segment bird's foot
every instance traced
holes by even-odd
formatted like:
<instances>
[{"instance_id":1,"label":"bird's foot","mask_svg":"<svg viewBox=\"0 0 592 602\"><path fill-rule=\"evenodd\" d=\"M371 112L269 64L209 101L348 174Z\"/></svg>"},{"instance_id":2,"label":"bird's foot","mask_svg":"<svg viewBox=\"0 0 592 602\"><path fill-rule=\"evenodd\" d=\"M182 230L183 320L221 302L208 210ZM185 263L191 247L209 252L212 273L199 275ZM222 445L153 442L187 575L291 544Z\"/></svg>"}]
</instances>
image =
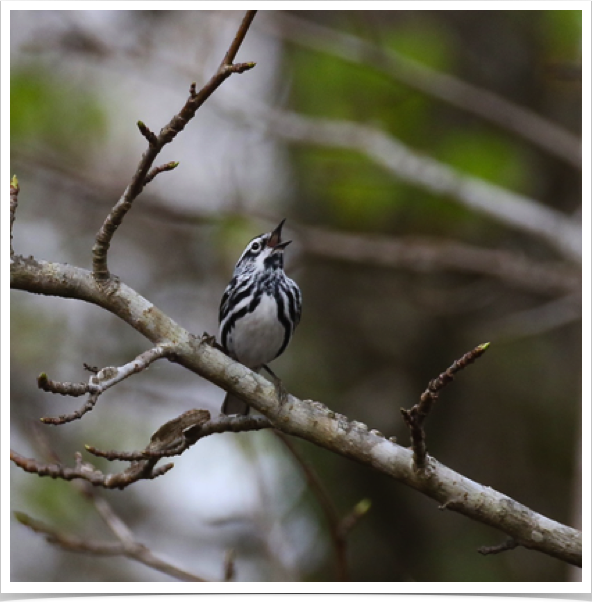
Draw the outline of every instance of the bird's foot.
<instances>
[{"instance_id":1,"label":"bird's foot","mask_svg":"<svg viewBox=\"0 0 592 602\"><path fill-rule=\"evenodd\" d=\"M274 384L279 404L282 405L286 403L288 399L289 393L285 388L280 378L266 365L263 365L264 368L268 373L271 377Z\"/></svg>"}]
</instances>

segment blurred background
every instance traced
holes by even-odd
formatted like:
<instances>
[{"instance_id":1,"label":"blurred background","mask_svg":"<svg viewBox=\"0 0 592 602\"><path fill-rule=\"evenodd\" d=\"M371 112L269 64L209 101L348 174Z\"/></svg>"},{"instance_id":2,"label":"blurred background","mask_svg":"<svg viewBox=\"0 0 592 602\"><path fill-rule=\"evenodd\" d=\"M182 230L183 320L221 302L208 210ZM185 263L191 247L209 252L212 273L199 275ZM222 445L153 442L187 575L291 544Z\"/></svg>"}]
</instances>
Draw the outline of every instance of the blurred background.
<instances>
[{"instance_id":1,"label":"blurred background","mask_svg":"<svg viewBox=\"0 0 592 602\"><path fill-rule=\"evenodd\" d=\"M194 334L217 333L218 300L247 241L287 217L287 273L301 285L304 315L289 350L272 366L292 394L324 404L408 445L408 435L399 410L415 404L428 382L475 345L491 340L489 352L446 388L426 425L428 449L439 461L557 521L580 527L581 341L581 11L337 11L259 12L236 60L257 62L255 70L229 78L155 162L180 161L176 171L159 175L142 193L114 237L109 257L112 272ZM22 185L13 239L16 253L90 268L94 235L132 177L146 144L135 123L140 120L157 133L185 103L192 80L201 87L216 70L243 16L233 11L11 11L11 169ZM335 555L322 506L297 460L272 432L211 435L178 459L168 475L118 491L96 491L155 554L206 579L221 580L226 552L235 551L237 581L335 581ZM80 420L57 428L39 424L39 417L70 412L84 401L42 393L35 384L40 371L59 381L87 381L82 362L101 367L126 363L151 345L116 317L86 303L11 291L11 448L45 462L55 453L69 466L85 444L120 450L142 449L158 426L193 407L218 412L224 392L176 365L159 362L104 394L95 409ZM352 581L580 581L580 572L540 553L519 549L495 556L480 556L477 547L502 543L504 534L437 507L437 503L389 478L305 442L292 439L301 461L313 468L342 517L360 501L370 499L371 509L348 536L348 570ZM61 551L11 518L12 581L167 581L173 578L126 559L92 557ZM12 467L11 510L22 511L61 531L90 540L114 540L92 503L70 483L39 478ZM126 467L97 460L83 456L109 473Z\"/></svg>"}]
</instances>

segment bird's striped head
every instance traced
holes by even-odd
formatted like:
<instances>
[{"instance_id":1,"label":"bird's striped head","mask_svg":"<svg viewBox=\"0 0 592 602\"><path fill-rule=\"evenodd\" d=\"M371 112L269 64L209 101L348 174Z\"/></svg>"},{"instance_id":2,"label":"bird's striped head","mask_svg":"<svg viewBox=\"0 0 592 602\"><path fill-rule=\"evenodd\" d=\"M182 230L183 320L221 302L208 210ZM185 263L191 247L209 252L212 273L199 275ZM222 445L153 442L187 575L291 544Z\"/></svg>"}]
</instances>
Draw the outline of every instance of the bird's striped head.
<instances>
[{"instance_id":1,"label":"bird's striped head","mask_svg":"<svg viewBox=\"0 0 592 602\"><path fill-rule=\"evenodd\" d=\"M285 218L273 231L259 235L253 238L246 247L236 265L234 272L235 275L245 272L261 271L262 272L283 269L283 254L285 249L292 241L281 241L281 233Z\"/></svg>"}]
</instances>

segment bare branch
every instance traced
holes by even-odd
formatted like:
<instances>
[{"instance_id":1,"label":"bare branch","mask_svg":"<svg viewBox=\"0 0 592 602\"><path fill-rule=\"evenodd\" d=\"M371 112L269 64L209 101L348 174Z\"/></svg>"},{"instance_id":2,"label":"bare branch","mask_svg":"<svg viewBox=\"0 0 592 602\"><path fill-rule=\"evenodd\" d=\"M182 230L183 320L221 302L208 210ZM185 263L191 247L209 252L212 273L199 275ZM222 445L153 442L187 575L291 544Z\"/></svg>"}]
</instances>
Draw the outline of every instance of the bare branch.
<instances>
[{"instance_id":1,"label":"bare branch","mask_svg":"<svg viewBox=\"0 0 592 602\"><path fill-rule=\"evenodd\" d=\"M47 416L40 419L43 424L57 426L81 419L85 414L93 410L99 398L99 393L93 392L89 396L83 406L78 409L68 413L57 416Z\"/></svg>"},{"instance_id":2,"label":"bare branch","mask_svg":"<svg viewBox=\"0 0 592 602\"><path fill-rule=\"evenodd\" d=\"M146 139L150 145L157 145L157 136L141 121L137 121L137 125L141 133Z\"/></svg>"},{"instance_id":3,"label":"bare branch","mask_svg":"<svg viewBox=\"0 0 592 602\"><path fill-rule=\"evenodd\" d=\"M480 357L489 348L489 342L476 347L457 360L443 373L429 383L428 387L421 396L420 401L409 410L401 408L401 413L411 433L415 469L419 471L426 471L427 452L423 424L437 400L441 390L454 379L454 375Z\"/></svg>"},{"instance_id":4,"label":"bare branch","mask_svg":"<svg viewBox=\"0 0 592 602\"><path fill-rule=\"evenodd\" d=\"M297 449L291 442L289 437L280 431L275 431L276 435L284 444L299 465L306 478L309 486L315 495L325 516L330 536L332 541L335 554L337 570L337 581L349 581L349 572L346 553L347 547L346 539L342 535L340 528L340 517L337 509L326 489L316 473L308 463L306 462Z\"/></svg>"},{"instance_id":5,"label":"bare branch","mask_svg":"<svg viewBox=\"0 0 592 602\"><path fill-rule=\"evenodd\" d=\"M94 408L100 395L105 391L130 376L144 370L155 361L170 354L171 348L163 345L157 346L141 354L131 362L120 367L107 367L91 375L88 384L82 383L57 382L49 380L46 374L42 373L37 380L39 388L49 392L72 396L81 396L88 392L89 396L83 407L73 412L55 417L45 417L41 419L43 423L50 425L61 425L79 419Z\"/></svg>"},{"instance_id":6,"label":"bare branch","mask_svg":"<svg viewBox=\"0 0 592 602\"><path fill-rule=\"evenodd\" d=\"M111 295L97 284L91 272L68 264L59 264L15 255L11 267L11 288L48 295L79 299L100 306L118 316L155 345L163 344L170 345L172 351L175 350L175 341L183 339L189 334L149 301L122 283Z\"/></svg>"},{"instance_id":7,"label":"bare branch","mask_svg":"<svg viewBox=\"0 0 592 602\"><path fill-rule=\"evenodd\" d=\"M100 556L123 556L136 561L182 581L203 582L207 580L182 570L168 563L157 557L146 547L132 539L124 538L118 542L94 541L86 537L82 538L65 534L21 512L15 512L15 516L18 521L35 532L44 534L47 542L56 545L67 551L90 554Z\"/></svg>"},{"instance_id":8,"label":"bare branch","mask_svg":"<svg viewBox=\"0 0 592 602\"><path fill-rule=\"evenodd\" d=\"M43 464L34 459L26 458L11 449L10 458L13 463L26 472L38 474L40 476L48 476L52 478L58 478L68 481L79 479L87 481L93 485L109 489L122 489L141 479L153 479L163 475L175 466L171 463L155 469L156 460L148 460L143 463L135 463L122 473L110 474L104 474L90 463L82 462L81 456L77 451L76 456L76 468L70 468L60 463Z\"/></svg>"},{"instance_id":9,"label":"bare branch","mask_svg":"<svg viewBox=\"0 0 592 602\"><path fill-rule=\"evenodd\" d=\"M454 76L438 72L391 49L384 49L364 39L329 28L295 16L283 11L275 11L272 18L265 18L259 22L265 29L297 44L331 54L347 61L373 68L412 88L481 118L522 137L552 155L578 169L582 167L582 142L576 135L529 110L513 103L494 93L461 80Z\"/></svg>"},{"instance_id":10,"label":"bare branch","mask_svg":"<svg viewBox=\"0 0 592 602\"><path fill-rule=\"evenodd\" d=\"M581 289L573 294L564 296L528 309L516 312L495 321L487 326L488 332L496 331L496 340L504 339L514 339L531 336L538 336L548 331L582 319L582 300ZM483 330L479 327L478 331Z\"/></svg>"},{"instance_id":11,"label":"bare branch","mask_svg":"<svg viewBox=\"0 0 592 602\"><path fill-rule=\"evenodd\" d=\"M144 450L137 452L102 451L92 446L86 446L87 451L97 456L112 460L131 461L130 467L122 472L114 474L104 474L89 463L83 462L80 452L75 454L76 468L67 467L57 460L50 464L43 464L33 459L25 458L11 450L11 460L23 470L43 476L68 480L82 479L94 485L110 489L122 489L140 480L157 478L172 469L173 463L155 468L158 461L162 458L181 454L203 437L216 433L258 430L271 427L270 421L262 416L221 416L217 419L210 421L209 411L196 409L188 411L161 426L152 436L149 444Z\"/></svg>"},{"instance_id":12,"label":"bare branch","mask_svg":"<svg viewBox=\"0 0 592 602\"><path fill-rule=\"evenodd\" d=\"M122 489L139 480L157 478L172 469L173 463L155 469L158 461L162 458L181 454L203 437L216 433L258 430L271 427L270 421L262 416L221 416L217 419L210 421L209 411L195 409L186 412L161 426L152 436L148 445L144 450L137 452L102 451L92 446L86 446L87 451L97 456L112 460L131 461L131 466L123 472L114 474L104 474L89 463L83 462L80 452L75 454L76 468L68 468L57 460L50 464L43 464L33 459L25 458L11 450L11 460L23 470L43 476L68 480L81 479L94 485L110 489L117 488Z\"/></svg>"},{"instance_id":13,"label":"bare branch","mask_svg":"<svg viewBox=\"0 0 592 602\"><path fill-rule=\"evenodd\" d=\"M146 177L145 184L146 186L150 182L159 174L166 171L171 171L176 168L179 164L179 162L170 162L157 167L156 167L151 170Z\"/></svg>"},{"instance_id":14,"label":"bare branch","mask_svg":"<svg viewBox=\"0 0 592 602\"><path fill-rule=\"evenodd\" d=\"M138 461L150 458L157 459L179 455L188 449L201 439L212 434L230 432L237 433L272 428L271 422L263 416L227 416L221 415L215 419L209 421L209 413L204 410L190 410L179 417L167 423L153 435L150 445L145 450L129 452L113 451L104 451L88 445L84 447L90 454L110 460Z\"/></svg>"},{"instance_id":15,"label":"bare branch","mask_svg":"<svg viewBox=\"0 0 592 602\"><path fill-rule=\"evenodd\" d=\"M246 12L246 13L234 39L229 48L219 68L219 71L224 69L226 67L231 66L234 61L242 43L243 42L257 12L256 10L251 10Z\"/></svg>"},{"instance_id":16,"label":"bare branch","mask_svg":"<svg viewBox=\"0 0 592 602\"><path fill-rule=\"evenodd\" d=\"M89 384L85 383L61 382L53 381L48 378L46 373L41 373L37 378L37 383L39 388L44 391L62 395L76 397L84 395L90 390Z\"/></svg>"},{"instance_id":17,"label":"bare branch","mask_svg":"<svg viewBox=\"0 0 592 602\"><path fill-rule=\"evenodd\" d=\"M517 253L500 249L487 249L454 241L411 236L397 237L340 232L296 223L292 220L290 226L298 231L302 239L303 250L310 254L364 264L368 263L390 267L403 267L419 271L430 271L438 269L447 269L496 278L519 288L541 293L550 294L581 291L581 272L562 262L535 262Z\"/></svg>"},{"instance_id":18,"label":"bare branch","mask_svg":"<svg viewBox=\"0 0 592 602\"><path fill-rule=\"evenodd\" d=\"M256 12L248 10L218 70L198 93L192 85L189 97L182 109L156 136L142 122L138 122L138 127L149 143L148 148L143 154L132 180L105 220L96 237L92 252L93 258L93 275L97 282L106 285L111 278L107 263L107 254L113 235L132 206L133 201L142 191L144 187L159 171L153 173L151 178L147 180L150 168L163 147L174 139L194 116L196 112L215 90L233 73L241 73L255 66L255 63L246 63L234 66L232 62L240 47ZM112 281L109 289L117 288L117 283Z\"/></svg>"},{"instance_id":19,"label":"bare branch","mask_svg":"<svg viewBox=\"0 0 592 602\"><path fill-rule=\"evenodd\" d=\"M11 258L14 254L13 245L13 227L15 219L16 210L18 205L18 195L20 191L20 187L16 175L11 179L10 192L10 252Z\"/></svg>"}]
</instances>

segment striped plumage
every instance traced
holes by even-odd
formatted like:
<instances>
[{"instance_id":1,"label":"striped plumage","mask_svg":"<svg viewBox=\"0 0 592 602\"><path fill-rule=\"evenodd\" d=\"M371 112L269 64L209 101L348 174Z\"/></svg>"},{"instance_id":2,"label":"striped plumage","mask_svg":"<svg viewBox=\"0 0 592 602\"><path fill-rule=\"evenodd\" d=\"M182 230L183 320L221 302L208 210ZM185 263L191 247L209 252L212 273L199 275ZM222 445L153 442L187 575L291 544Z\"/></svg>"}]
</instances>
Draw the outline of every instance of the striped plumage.
<instances>
[{"instance_id":1,"label":"striped plumage","mask_svg":"<svg viewBox=\"0 0 592 602\"><path fill-rule=\"evenodd\" d=\"M271 232L257 236L250 241L236 265L233 276L222 297L219 314L221 344L232 357L256 372L283 353L290 341L301 315L301 293L297 284L285 275L283 268L283 253L290 241L281 242L281 232L284 220ZM221 410L226 414L248 414L250 406L228 393Z\"/></svg>"}]
</instances>

